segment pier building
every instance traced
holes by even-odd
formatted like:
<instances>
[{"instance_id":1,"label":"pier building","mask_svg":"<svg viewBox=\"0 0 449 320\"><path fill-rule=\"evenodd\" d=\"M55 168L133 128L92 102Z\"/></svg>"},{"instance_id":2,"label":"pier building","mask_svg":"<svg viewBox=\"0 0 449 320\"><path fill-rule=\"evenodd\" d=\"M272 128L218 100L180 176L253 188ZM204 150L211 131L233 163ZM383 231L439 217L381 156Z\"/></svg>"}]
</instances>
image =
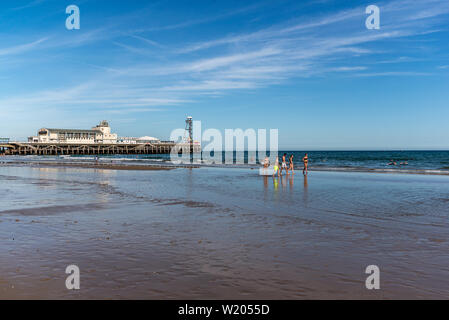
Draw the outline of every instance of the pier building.
<instances>
[{"instance_id":1,"label":"pier building","mask_svg":"<svg viewBox=\"0 0 449 320\"><path fill-rule=\"evenodd\" d=\"M44 128L39 129L37 136L28 137L28 142L37 143L52 143L75 144L113 144L117 143L117 134L111 133L111 129L107 121L103 120L96 126L89 130L83 129L66 129Z\"/></svg>"}]
</instances>

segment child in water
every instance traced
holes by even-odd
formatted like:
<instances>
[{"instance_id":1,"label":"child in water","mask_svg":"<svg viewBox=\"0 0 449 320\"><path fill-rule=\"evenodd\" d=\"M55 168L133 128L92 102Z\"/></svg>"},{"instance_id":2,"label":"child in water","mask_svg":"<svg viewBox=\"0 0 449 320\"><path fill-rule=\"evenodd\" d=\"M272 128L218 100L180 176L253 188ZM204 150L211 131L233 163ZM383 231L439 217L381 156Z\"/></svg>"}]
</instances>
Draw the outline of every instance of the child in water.
<instances>
[{"instance_id":1,"label":"child in water","mask_svg":"<svg viewBox=\"0 0 449 320\"><path fill-rule=\"evenodd\" d=\"M273 178L277 172L278 176L279 176L279 159L277 156L274 164Z\"/></svg>"}]
</instances>

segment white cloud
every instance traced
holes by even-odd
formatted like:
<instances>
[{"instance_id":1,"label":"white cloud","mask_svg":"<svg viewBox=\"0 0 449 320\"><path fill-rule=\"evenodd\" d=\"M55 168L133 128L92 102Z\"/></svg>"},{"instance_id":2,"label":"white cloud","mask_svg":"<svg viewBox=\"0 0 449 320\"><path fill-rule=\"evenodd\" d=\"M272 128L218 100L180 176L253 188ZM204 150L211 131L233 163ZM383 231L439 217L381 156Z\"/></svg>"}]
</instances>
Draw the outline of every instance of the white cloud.
<instances>
[{"instance_id":1,"label":"white cloud","mask_svg":"<svg viewBox=\"0 0 449 320\"><path fill-rule=\"evenodd\" d=\"M369 73L357 74L354 76L363 77L378 77L389 76L387 77L394 76L431 76L432 74L433 73L421 72L410 72L406 71L400 72L401 71L397 71L393 72L375 72Z\"/></svg>"},{"instance_id":2,"label":"white cloud","mask_svg":"<svg viewBox=\"0 0 449 320\"><path fill-rule=\"evenodd\" d=\"M35 41L28 43L15 46L6 48L0 48L0 56L15 55L17 55L31 50L38 46L40 44L47 40L47 38L42 38Z\"/></svg>"},{"instance_id":3,"label":"white cloud","mask_svg":"<svg viewBox=\"0 0 449 320\"><path fill-rule=\"evenodd\" d=\"M139 108L145 108L153 106L159 107L179 105L190 102L189 100L172 97L158 97L156 93L132 87L119 89L114 87L113 83L104 79L97 79L84 84L58 90L46 90L16 97L0 99L0 110L4 109L51 108L57 108L63 106L71 106L76 105L82 107L106 107L111 109L129 109L136 110Z\"/></svg>"},{"instance_id":4,"label":"white cloud","mask_svg":"<svg viewBox=\"0 0 449 320\"><path fill-rule=\"evenodd\" d=\"M363 66L346 67L342 66L344 67L340 67L332 68L329 70L334 71L340 72L340 71L344 72L351 71L356 71L365 70L368 68Z\"/></svg>"},{"instance_id":5,"label":"white cloud","mask_svg":"<svg viewBox=\"0 0 449 320\"><path fill-rule=\"evenodd\" d=\"M187 71L206 71L228 66L238 63L242 63L250 61L263 57L273 56L281 53L281 51L277 49L271 48L263 48L259 51L256 51L245 53L216 57L208 59L204 59L199 61L194 62L185 66L183 69Z\"/></svg>"}]
</instances>

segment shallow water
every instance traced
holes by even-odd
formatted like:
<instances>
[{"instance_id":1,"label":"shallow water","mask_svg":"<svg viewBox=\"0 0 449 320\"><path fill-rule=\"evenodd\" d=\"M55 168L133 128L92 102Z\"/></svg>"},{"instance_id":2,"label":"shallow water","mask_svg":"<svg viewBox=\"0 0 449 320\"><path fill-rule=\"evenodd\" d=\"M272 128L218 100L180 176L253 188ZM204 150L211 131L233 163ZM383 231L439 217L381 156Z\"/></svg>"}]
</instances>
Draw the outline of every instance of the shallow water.
<instances>
[{"instance_id":1,"label":"shallow water","mask_svg":"<svg viewBox=\"0 0 449 320\"><path fill-rule=\"evenodd\" d=\"M374 172L395 173L411 173L449 175L449 151L439 150L414 151L409 150L405 151L309 151L309 170ZM246 168L259 167L266 153L261 154L244 152L219 152L216 159L206 152L194 154L194 161L196 166L234 167L242 167ZM99 155L99 163L108 163L150 165L165 165L170 164L172 160L180 160L168 154L147 155ZM13 162L22 161L28 163L39 162L44 160L50 162L92 162L96 157L92 155L82 156L74 156L64 155L62 156L11 156L3 157L0 162ZM282 154L287 153L287 158L292 154L295 168L302 170L303 164L302 159L307 151L279 151L277 154L281 160ZM270 161L274 162L275 154Z\"/></svg>"},{"instance_id":2,"label":"shallow water","mask_svg":"<svg viewBox=\"0 0 449 320\"><path fill-rule=\"evenodd\" d=\"M167 171L123 171L69 168L47 168L0 166L0 193L2 197L0 212L0 298L154 298L213 298L447 298L449 291L449 243L447 237L449 209L449 177L439 176L336 172L311 172L306 179L299 173L292 178L259 177L257 170L220 168L178 169ZM71 264L77 264L81 271L81 290L71 292L65 288L65 267ZM381 290L365 290L365 267L371 264L378 265L381 271Z\"/></svg>"}]
</instances>

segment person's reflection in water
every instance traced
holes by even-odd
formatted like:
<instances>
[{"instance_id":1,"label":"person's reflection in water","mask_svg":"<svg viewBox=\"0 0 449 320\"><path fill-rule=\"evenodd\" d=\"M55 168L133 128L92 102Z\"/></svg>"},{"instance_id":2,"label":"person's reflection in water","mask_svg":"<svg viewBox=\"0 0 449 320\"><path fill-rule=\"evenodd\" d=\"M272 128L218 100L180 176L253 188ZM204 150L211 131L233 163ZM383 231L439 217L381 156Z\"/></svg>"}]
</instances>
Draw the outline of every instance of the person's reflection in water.
<instances>
[{"instance_id":1,"label":"person's reflection in water","mask_svg":"<svg viewBox=\"0 0 449 320\"><path fill-rule=\"evenodd\" d=\"M289 176L288 180L289 186L289 197L291 200L294 199L294 175L293 173Z\"/></svg>"},{"instance_id":2,"label":"person's reflection in water","mask_svg":"<svg viewBox=\"0 0 449 320\"><path fill-rule=\"evenodd\" d=\"M307 205L308 199L308 175L304 175L304 179L303 192L303 196L304 204Z\"/></svg>"},{"instance_id":3,"label":"person's reflection in water","mask_svg":"<svg viewBox=\"0 0 449 320\"><path fill-rule=\"evenodd\" d=\"M286 189L286 181L288 178L287 176L283 177L282 175L280 178L280 179L283 191L287 190Z\"/></svg>"},{"instance_id":4,"label":"person's reflection in water","mask_svg":"<svg viewBox=\"0 0 449 320\"><path fill-rule=\"evenodd\" d=\"M278 181L279 177L277 177L273 176L273 180L274 190L277 194L278 190L279 180Z\"/></svg>"},{"instance_id":5,"label":"person's reflection in water","mask_svg":"<svg viewBox=\"0 0 449 320\"><path fill-rule=\"evenodd\" d=\"M266 175L263 176L264 192L264 198L266 201L268 194L268 176Z\"/></svg>"}]
</instances>

